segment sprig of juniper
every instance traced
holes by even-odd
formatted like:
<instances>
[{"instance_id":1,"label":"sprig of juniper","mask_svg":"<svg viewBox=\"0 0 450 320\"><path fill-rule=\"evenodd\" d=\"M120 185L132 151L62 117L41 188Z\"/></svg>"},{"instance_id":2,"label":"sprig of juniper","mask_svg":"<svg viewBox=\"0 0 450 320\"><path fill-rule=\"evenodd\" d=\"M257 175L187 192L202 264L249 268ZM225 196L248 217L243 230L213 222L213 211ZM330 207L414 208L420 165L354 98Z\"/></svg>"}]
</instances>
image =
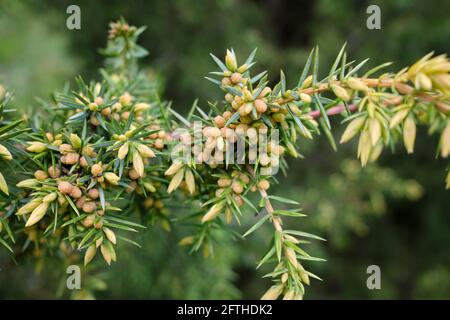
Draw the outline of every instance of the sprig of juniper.
<instances>
[{"instance_id":1,"label":"sprig of juniper","mask_svg":"<svg viewBox=\"0 0 450 320\"><path fill-rule=\"evenodd\" d=\"M203 142L207 149L216 149L213 161L209 163L210 169L217 172L217 188L214 196L202 205L212 205L202 219L203 225L197 235L183 239L182 244L193 243L196 249L203 243L210 245L209 237L214 222L218 220L216 228L221 227L220 216L222 212L229 223L233 215L238 221L241 214L239 207L246 203L254 207L246 197L247 193L259 190L261 197L260 207L265 207L265 214L245 235L249 234L270 220L275 230L273 245L259 265L273 261L277 262L275 270L267 276L275 278L276 284L262 297L271 299L283 294L285 299L302 298L305 291L303 284L309 284L309 276L319 278L304 269L299 260L321 260L308 255L299 245L302 241L293 236L322 239L308 233L297 231L283 231L281 216L303 216L296 210L284 211L274 210L271 199L298 205L295 201L267 195L267 191L273 178L260 173L265 166L278 165L278 158L271 159L266 155L259 157L249 151L245 156L248 162L254 161L255 166L243 165L217 165L222 159L223 139L229 138L228 129L245 132L249 139L256 138L256 129L270 131L277 128L281 133L281 143L269 149L282 159L285 154L298 158L298 135L311 140L314 134L324 132L334 149L336 144L330 131L329 115L343 114L345 122L350 122L341 139L341 143L346 142L359 133L358 156L363 166L369 161L376 161L385 145L392 147L402 134L406 150L412 154L414 142L416 118L422 114L422 123L442 132L438 148L443 158L448 156L450 144L448 115L450 108L448 103L450 86L450 63L444 55L432 58L432 54L427 55L411 67L394 74L386 73L376 78L369 77L389 64L384 64L370 70L360 77L357 73L367 60L356 65L346 62L346 54L343 46L326 78L318 81L318 47L312 51L295 88L287 90L284 72L280 74L280 82L272 88L268 84L266 72L251 77L249 70L253 66L254 52L239 66L234 50L228 50L224 62L212 55L220 70L211 73L220 79L205 77L226 92L222 108L216 103L210 103L214 118L214 122L205 117L210 126L204 129L207 140ZM183 164L178 161L168 170L169 175L182 172ZM194 152L194 159L200 157L204 160L205 154ZM189 144L192 139L183 138ZM174 176L173 181L182 181ZM281 160L282 168L287 168ZM231 172L231 177L227 176L227 172ZM319 118L319 125L314 118Z\"/></svg>"}]
</instances>

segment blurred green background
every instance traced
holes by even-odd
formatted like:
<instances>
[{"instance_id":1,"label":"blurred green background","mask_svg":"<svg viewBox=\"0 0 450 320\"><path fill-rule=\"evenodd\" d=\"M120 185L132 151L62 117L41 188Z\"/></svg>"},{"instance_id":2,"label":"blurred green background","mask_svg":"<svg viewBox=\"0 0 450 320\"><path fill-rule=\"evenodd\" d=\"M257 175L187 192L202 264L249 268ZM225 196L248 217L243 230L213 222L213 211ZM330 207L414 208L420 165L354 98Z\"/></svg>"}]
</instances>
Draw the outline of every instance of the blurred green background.
<instances>
[{"instance_id":1,"label":"blurred green background","mask_svg":"<svg viewBox=\"0 0 450 320\"><path fill-rule=\"evenodd\" d=\"M143 62L160 75L163 82L162 98L173 101L176 109L183 113L198 96L203 107L207 101L220 98L221 92L202 77L215 68L208 52L222 57L226 48L233 47L243 59L253 48L258 47L256 71L267 69L273 81L277 81L280 67L294 85L310 49L317 44L321 47L321 66L329 66L342 44L347 41L350 58L361 60L370 56L369 66L394 60L393 69L398 70L433 50L439 53L450 53L450 2L446 0L415 0L379 1L344 0L290 1L267 0L149 1L26 1L0 0L0 82L15 92L17 106L29 111L36 106L35 97L47 98L52 91L61 88L75 76L98 77L97 69L103 64L97 49L104 46L109 22L122 16L135 25L148 25L140 43L151 52ZM334 153L324 138L302 146L306 159L292 162L289 177L280 177L281 184L273 189L274 193L299 200L309 216L292 226L326 237L328 242L310 244L309 252L328 260L320 263L308 263L307 267L323 278L323 282L314 281L307 291L306 299L382 299L450 299L450 193L444 190L446 161L434 157L438 136L428 136L423 127L419 132L414 156L407 156L401 145L394 155L385 152L378 164L362 169L355 160L356 146L349 143ZM264 255L271 233L269 226L246 240L232 241L226 238L217 246L215 258L204 259L200 254L190 255L176 244L186 231L176 225L168 234L159 227L151 228L137 239L143 246L142 250L126 246L118 250L119 261L100 276L105 282L86 282L82 285L98 289L96 298L185 298L192 299L225 298L258 298L270 284L269 280L260 278L264 270L255 271L256 261ZM57 298L59 282L65 271L61 265L49 266L40 274L34 272L32 261L16 262L2 251L0 257L0 298ZM81 7L81 30L70 31L66 27L66 8L75 2ZM372 3L381 7L382 30L368 30L366 9ZM368 290L366 268L373 263L381 268L382 290ZM242 233L256 218L249 214L244 226L235 226ZM179 209L172 212L173 216L184 213Z\"/></svg>"}]
</instances>

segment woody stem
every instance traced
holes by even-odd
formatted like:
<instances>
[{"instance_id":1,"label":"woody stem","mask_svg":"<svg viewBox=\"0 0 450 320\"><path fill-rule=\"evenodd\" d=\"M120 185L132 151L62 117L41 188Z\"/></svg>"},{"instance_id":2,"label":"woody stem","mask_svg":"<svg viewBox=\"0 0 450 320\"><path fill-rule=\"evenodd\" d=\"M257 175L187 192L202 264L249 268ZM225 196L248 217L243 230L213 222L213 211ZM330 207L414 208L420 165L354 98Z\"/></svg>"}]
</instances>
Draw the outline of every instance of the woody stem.
<instances>
[{"instance_id":1,"label":"woody stem","mask_svg":"<svg viewBox=\"0 0 450 320\"><path fill-rule=\"evenodd\" d=\"M346 110L346 107L343 105L338 105L331 108L326 111L327 115L331 116L339 114ZM309 115L313 117L315 119L320 117L322 115L321 114L320 110L315 110L310 112L309 111ZM356 111L358 107L356 104L351 104L349 105L348 106L348 110L351 112Z\"/></svg>"},{"instance_id":2,"label":"woody stem","mask_svg":"<svg viewBox=\"0 0 450 320\"><path fill-rule=\"evenodd\" d=\"M415 88L403 82L397 81L391 78L387 79L367 78L368 79L360 78L361 81L364 82L367 87L380 87L387 88L391 87L395 88L398 92L404 95L415 95L417 98L426 102L436 102L435 106L441 113L447 114L450 112L450 108L446 105L437 101L435 96L428 94L424 92L415 92ZM331 87L330 83L322 83L315 86L302 89L297 92L311 95L322 92L329 91ZM292 97L290 98L280 98L275 101L281 105L288 103L296 100ZM343 85L342 81L336 81L332 83ZM330 116L341 112L334 113L334 111Z\"/></svg>"}]
</instances>

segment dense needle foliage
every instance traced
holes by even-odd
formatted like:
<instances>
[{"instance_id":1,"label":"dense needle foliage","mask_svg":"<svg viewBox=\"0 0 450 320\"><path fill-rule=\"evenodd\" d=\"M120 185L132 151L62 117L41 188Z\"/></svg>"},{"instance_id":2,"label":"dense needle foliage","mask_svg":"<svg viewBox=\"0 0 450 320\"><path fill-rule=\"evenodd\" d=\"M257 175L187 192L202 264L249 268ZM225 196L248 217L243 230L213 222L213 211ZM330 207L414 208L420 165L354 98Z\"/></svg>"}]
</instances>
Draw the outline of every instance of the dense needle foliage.
<instances>
[{"instance_id":1,"label":"dense needle foliage","mask_svg":"<svg viewBox=\"0 0 450 320\"><path fill-rule=\"evenodd\" d=\"M393 149L402 141L408 153L413 153L417 125L427 126L430 133L440 135L437 154L445 159L450 154L450 122L449 118L450 64L446 56L426 55L412 66L393 73L384 73L388 63L363 72L366 60L355 62L348 58L344 45L324 79L319 79L319 48L312 50L295 87L289 89L282 71L279 83L271 88L266 72L251 75L256 51L252 52L244 62L238 61L233 50L227 50L223 61L212 54L217 67L207 78L223 92L224 100L208 103L208 110L202 110L195 102L186 118L175 112L169 103L160 100L156 93L157 82L149 74L139 69L136 61L148 52L136 43L144 28L132 27L122 20L111 24L107 48L102 51L107 58L105 68L100 71L102 80L89 82L77 77L77 88L54 94L52 102L42 102L40 111L23 120L16 120L8 106L12 95L2 89L0 141L2 167L0 179L1 197L1 243L7 250L33 254L43 266L46 257L58 255L68 264L76 263L82 257L87 268L101 257L109 265L121 256L115 249L117 242L125 241L139 246L130 235L158 222L168 231L173 223L185 223L193 227L193 234L180 240L180 244L190 246L192 251L202 250L205 255L213 255L217 232L225 231L232 236L239 237L234 225L244 214L255 213L259 219L242 237L247 237L267 222L273 225L273 243L257 265L271 264L275 268L268 274L275 282L262 298L273 299L281 296L287 299L301 299L311 278L320 278L303 266L303 261L321 261L304 251L304 243L324 239L304 231L288 229L283 221L304 216L296 201L267 193L276 180L272 168L288 172L286 157L303 158L298 146L300 139L314 139L319 135L326 136L334 149L336 144L331 133L330 116L342 116L346 128L339 142L344 143L358 136L357 155L363 166L378 159L384 149ZM185 216L171 217L167 204L180 201L192 211ZM239 143L245 144L245 152L237 162L226 155ZM266 147L263 154L250 149L256 143L263 143ZM261 134L271 136L276 131L280 140L264 140ZM173 158L181 153L190 157ZM450 186L448 173L445 186Z\"/></svg>"}]
</instances>

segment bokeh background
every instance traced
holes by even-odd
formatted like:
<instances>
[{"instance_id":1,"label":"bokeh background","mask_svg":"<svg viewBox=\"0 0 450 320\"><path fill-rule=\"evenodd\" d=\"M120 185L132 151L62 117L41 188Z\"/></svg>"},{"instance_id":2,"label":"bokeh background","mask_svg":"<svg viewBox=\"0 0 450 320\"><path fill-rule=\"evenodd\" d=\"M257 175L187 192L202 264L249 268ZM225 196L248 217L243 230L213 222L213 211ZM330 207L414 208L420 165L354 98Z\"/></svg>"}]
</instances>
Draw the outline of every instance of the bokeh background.
<instances>
[{"instance_id":1,"label":"bokeh background","mask_svg":"<svg viewBox=\"0 0 450 320\"><path fill-rule=\"evenodd\" d=\"M151 52L143 63L160 78L162 98L173 101L177 111L185 112L197 97L202 105L219 98L222 93L202 77L215 68L208 52L223 56L226 48L233 47L243 59L253 48L258 47L256 70L268 69L273 81L277 81L280 67L284 70L290 83L294 85L309 51L316 43L321 49L321 66L329 66L343 43L347 41L350 58L361 60L370 56L369 66L394 60L393 69L398 70L433 50L439 53L450 53L450 2L446 0L398 0L394 1L330 0L305 1L239 0L65 1L38 0L32 1L0 0L0 82L15 91L17 107L28 113L37 107L36 97L45 98L79 74L87 78L98 78L97 69L103 64L97 48L104 47L108 23L122 16L135 25L148 25L140 43ZM355 160L356 146L349 144L334 153L325 138L301 146L305 159L291 162L289 173L272 192L299 200L308 216L293 226L326 237L328 242L308 245L310 252L328 261L308 264L308 268L323 278L323 282L314 281L308 289L306 299L450 299L450 191L444 191L446 161L434 158L438 136L429 136L423 127L418 133L415 155L409 157L400 146L394 154L385 153L378 163L362 169ZM224 239L217 247L215 257L205 259L199 254L192 255L176 244L184 233L182 226L175 226L169 234L156 225L137 238L144 248L138 249L125 245L118 250L119 261L108 269L101 270L100 278L82 284L96 290L96 298L181 299L199 299L258 298L270 284L269 280L260 278L264 270L255 271L255 263L265 252L271 233L270 228L262 229L245 241ZM16 261L0 249L0 298L62 298L70 296L60 288L65 270L58 264L46 266L41 272L37 272L32 260ZM66 7L75 3L82 7L81 31L69 31L66 27ZM382 273L382 290L368 290L366 268L373 264L379 265ZM366 9L372 3L381 7L382 30L368 30ZM255 219L250 214L243 226L235 226L242 233ZM173 217L184 212L180 209L173 212Z\"/></svg>"}]
</instances>

